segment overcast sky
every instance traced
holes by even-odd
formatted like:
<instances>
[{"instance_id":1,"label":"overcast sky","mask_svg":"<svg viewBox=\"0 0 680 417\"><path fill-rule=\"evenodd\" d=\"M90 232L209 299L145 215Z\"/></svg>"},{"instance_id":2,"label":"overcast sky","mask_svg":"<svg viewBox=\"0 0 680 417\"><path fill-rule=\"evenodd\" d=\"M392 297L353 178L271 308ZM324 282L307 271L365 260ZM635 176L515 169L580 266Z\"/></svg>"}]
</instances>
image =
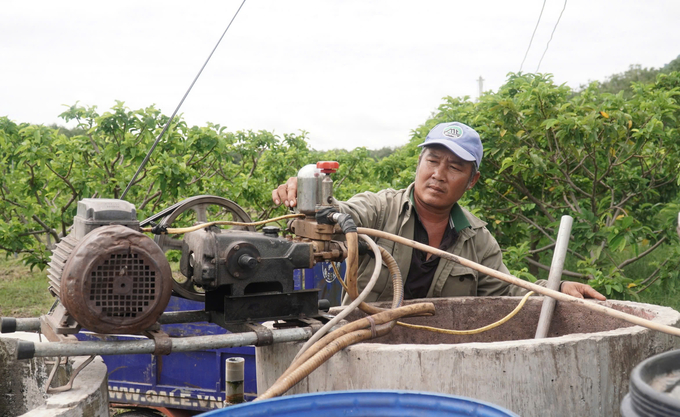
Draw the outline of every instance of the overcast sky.
<instances>
[{"instance_id":1,"label":"overcast sky","mask_svg":"<svg viewBox=\"0 0 680 417\"><path fill-rule=\"evenodd\" d=\"M180 111L189 125L222 124L230 130L272 130L278 134L307 130L313 149L398 146L408 142L411 130L423 123L447 95L478 97L477 77L484 77L484 90L496 90L504 81L508 72L518 72L544 1L540 0L412 1L248 0ZM133 110L155 104L164 114L171 114L235 12L242 0L200 1L71 1L3 0L0 15L0 114L18 122L65 124L57 116L73 103L97 106L102 113L120 100ZM575 87L626 70L631 63L658 68L680 55L680 0L616 1L569 0L539 71L553 73L555 81ZM522 71L534 73L565 2L548 0Z\"/></svg>"}]
</instances>

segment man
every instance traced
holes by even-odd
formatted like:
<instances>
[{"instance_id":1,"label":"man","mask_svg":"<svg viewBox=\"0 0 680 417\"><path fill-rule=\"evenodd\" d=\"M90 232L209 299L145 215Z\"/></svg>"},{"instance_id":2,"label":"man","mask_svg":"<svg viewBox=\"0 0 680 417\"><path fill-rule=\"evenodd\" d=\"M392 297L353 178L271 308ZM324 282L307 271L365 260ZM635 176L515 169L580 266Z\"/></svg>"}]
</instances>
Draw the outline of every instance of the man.
<instances>
[{"instance_id":1,"label":"man","mask_svg":"<svg viewBox=\"0 0 680 417\"><path fill-rule=\"evenodd\" d=\"M357 225L385 231L447 251L504 273L510 273L502 261L501 249L482 221L457 204L465 191L474 187L480 176L478 169L482 161L483 147L478 133L467 125L457 122L437 124L428 134L423 144L416 171L415 181L404 190L385 189L377 193L364 192L356 195L346 202L338 202L340 211L351 214ZM377 243L391 253L397 262L404 278L404 299L429 297L523 295L527 290L486 275L451 261L379 238ZM293 177L272 192L272 200L278 205L283 201L288 208L297 204L297 179ZM383 266L380 277L366 301L391 300L393 292L386 267ZM586 297L604 300L603 296L586 284L563 280L560 287L561 292L580 298ZM360 261L358 285L360 289L366 285L374 267L374 259L366 256ZM545 285L546 281L538 281L538 285Z\"/></svg>"}]
</instances>

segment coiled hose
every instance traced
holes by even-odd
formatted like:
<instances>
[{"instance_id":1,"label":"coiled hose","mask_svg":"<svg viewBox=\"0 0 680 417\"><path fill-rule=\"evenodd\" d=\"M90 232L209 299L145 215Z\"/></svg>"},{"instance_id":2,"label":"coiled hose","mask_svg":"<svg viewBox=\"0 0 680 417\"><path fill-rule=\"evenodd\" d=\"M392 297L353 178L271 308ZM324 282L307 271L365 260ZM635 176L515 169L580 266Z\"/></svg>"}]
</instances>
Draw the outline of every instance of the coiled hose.
<instances>
[{"instance_id":1,"label":"coiled hose","mask_svg":"<svg viewBox=\"0 0 680 417\"><path fill-rule=\"evenodd\" d=\"M366 303L362 302L369 294L377 281L381 270L382 262L382 257L377 245L371 239L364 235L360 236L366 241L374 252L376 259L376 265L369 281L362 293L357 295L351 304L327 323L312 336L302 347L294 359L294 361L305 351L324 335L341 320L352 312L359 306ZM357 233L350 233L347 236L349 254L353 249L358 247ZM348 259L348 272L350 263ZM356 275L356 267L354 270Z\"/></svg>"},{"instance_id":2,"label":"coiled hose","mask_svg":"<svg viewBox=\"0 0 680 417\"><path fill-rule=\"evenodd\" d=\"M430 303L420 303L385 311L353 322L329 334L319 341L293 364L271 387L253 401L268 399L283 394L316 369L338 351L350 345L387 334L394 326L398 318L414 315L434 314L434 305ZM371 329L363 329L362 327L371 326ZM351 330L359 328L359 330Z\"/></svg>"},{"instance_id":3,"label":"coiled hose","mask_svg":"<svg viewBox=\"0 0 680 417\"><path fill-rule=\"evenodd\" d=\"M374 315L350 323L334 331L317 341L309 340L298 353L290 366L278 380L264 393L257 397L256 401L273 397L283 394L316 369L338 351L352 344L382 336L390 332L399 318L416 315L432 315L435 311L433 303L422 303L386 310L371 306L362 301L365 297L359 299L363 294L368 295L367 287L358 295L357 284L358 256L358 235L351 219L344 218L345 222L351 222L350 228L342 227L346 232L348 251L346 278L348 294L355 300L342 313L324 326L330 328L334 320L336 324L340 318L344 317L357 307ZM369 284L378 278L382 265L382 255L386 255L385 260L394 283L395 289L393 296L393 307L399 306L403 298L403 294L401 274L395 261L392 256L366 236L362 236L372 248L376 257L376 265ZM321 330L312 337L318 340L321 336Z\"/></svg>"}]
</instances>

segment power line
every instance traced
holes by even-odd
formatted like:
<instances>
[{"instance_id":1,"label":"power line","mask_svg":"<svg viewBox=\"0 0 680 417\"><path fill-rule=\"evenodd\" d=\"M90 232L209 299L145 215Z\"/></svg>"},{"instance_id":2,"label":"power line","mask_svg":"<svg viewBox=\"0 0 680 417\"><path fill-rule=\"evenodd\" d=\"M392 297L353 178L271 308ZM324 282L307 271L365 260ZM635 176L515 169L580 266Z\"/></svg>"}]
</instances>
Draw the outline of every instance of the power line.
<instances>
[{"instance_id":1,"label":"power line","mask_svg":"<svg viewBox=\"0 0 680 417\"><path fill-rule=\"evenodd\" d=\"M122 200L125 196L144 167L158 144L160 140L167 130L172 122L175 116L195 84L198 79L230 27L243 6L246 0L243 1L233 16L225 30L196 76L176 108L168 120L162 131L158 136L139 167L127 186L120 198Z\"/></svg>"},{"instance_id":2,"label":"power line","mask_svg":"<svg viewBox=\"0 0 680 417\"><path fill-rule=\"evenodd\" d=\"M526 50L524 58L521 64L519 72L521 72L524 63L526 59L532 43L537 29L539 25L545 5L547 0L544 0L542 8L539 15L538 20L535 27L530 40L527 50Z\"/></svg>"},{"instance_id":3,"label":"power line","mask_svg":"<svg viewBox=\"0 0 680 417\"><path fill-rule=\"evenodd\" d=\"M539 69L542 61L547 51L556 29L562 16L567 4L567 0L565 0L563 8L554 27L541 59L540 58L539 63L535 72L538 72Z\"/></svg>"}]
</instances>

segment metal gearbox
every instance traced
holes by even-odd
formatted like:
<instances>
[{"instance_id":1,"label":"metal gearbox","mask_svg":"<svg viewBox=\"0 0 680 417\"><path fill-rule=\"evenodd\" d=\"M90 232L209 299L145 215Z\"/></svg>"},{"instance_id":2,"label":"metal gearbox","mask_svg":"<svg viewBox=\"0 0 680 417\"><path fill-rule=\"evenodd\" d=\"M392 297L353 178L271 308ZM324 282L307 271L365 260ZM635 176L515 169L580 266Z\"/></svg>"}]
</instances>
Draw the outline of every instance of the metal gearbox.
<instances>
[{"instance_id":1,"label":"metal gearbox","mask_svg":"<svg viewBox=\"0 0 680 417\"><path fill-rule=\"evenodd\" d=\"M284 238L237 230L223 231L218 228L208 228L185 234L180 263L181 273L205 290L206 310L217 313L214 321L222 323L308 317L318 315L317 291L295 291L292 277L295 269L310 268L315 264L313 246L310 242L295 242Z\"/></svg>"}]
</instances>

